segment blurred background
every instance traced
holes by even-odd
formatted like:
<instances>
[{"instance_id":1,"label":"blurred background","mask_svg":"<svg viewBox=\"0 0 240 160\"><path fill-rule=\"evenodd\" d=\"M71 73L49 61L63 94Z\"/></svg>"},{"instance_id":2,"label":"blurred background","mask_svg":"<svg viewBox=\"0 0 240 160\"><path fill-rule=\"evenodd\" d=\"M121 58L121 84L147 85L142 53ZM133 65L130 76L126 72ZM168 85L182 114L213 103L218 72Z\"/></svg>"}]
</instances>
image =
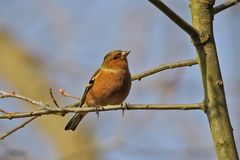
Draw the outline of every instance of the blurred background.
<instances>
[{"instance_id":1,"label":"blurred background","mask_svg":"<svg viewBox=\"0 0 240 160\"><path fill-rule=\"evenodd\" d=\"M100 65L105 54L109 51L115 49L123 49L132 51L128 58L132 75L162 64L196 57L195 51L188 36L149 2L144 0L121 0L117 1L107 0L96 1L92 0L50 0L0 0L0 90L15 91L20 94L52 104L48 88L53 88L54 94L61 107L76 101L61 96L58 92L58 88L63 88L68 92L77 96L81 96L85 86L91 76ZM123 118L121 111L101 112L99 119L94 112L87 115L75 132L65 132L64 128L67 122L71 118L72 113L64 117L58 116L42 116L4 140L0 145L0 160L38 160L42 159L65 160L69 159L94 160L162 160L207 160L216 159L216 156L207 118L201 111L127 111ZM216 15L214 22L214 30L218 53L224 81L228 108L238 149L240 149L240 97L240 75L238 71L240 53L240 20L240 6L238 5ZM193 66L184 68L165 71L134 82L130 93L126 101L130 103L192 103L201 102L203 95L203 88L201 82L199 66ZM0 99L0 108L9 111L27 111L40 109L36 106L30 105L14 99ZM191 24L191 16L188 1L178 1L170 0L166 3ZM10 129L22 123L24 119L0 120L0 134L4 133ZM224 0L219 0L215 3L220 4Z\"/></svg>"}]
</instances>

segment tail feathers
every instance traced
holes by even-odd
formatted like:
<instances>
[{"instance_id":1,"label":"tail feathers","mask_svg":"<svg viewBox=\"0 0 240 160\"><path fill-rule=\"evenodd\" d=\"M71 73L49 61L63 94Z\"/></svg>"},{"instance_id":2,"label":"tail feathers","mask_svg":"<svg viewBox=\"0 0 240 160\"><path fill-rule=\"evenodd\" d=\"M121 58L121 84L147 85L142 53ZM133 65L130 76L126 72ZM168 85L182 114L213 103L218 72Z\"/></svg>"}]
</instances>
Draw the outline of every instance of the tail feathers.
<instances>
[{"instance_id":1,"label":"tail feathers","mask_svg":"<svg viewBox=\"0 0 240 160\"><path fill-rule=\"evenodd\" d=\"M65 130L70 130L74 131L78 125L85 115L83 115L78 113L77 112L67 124L65 127Z\"/></svg>"}]
</instances>

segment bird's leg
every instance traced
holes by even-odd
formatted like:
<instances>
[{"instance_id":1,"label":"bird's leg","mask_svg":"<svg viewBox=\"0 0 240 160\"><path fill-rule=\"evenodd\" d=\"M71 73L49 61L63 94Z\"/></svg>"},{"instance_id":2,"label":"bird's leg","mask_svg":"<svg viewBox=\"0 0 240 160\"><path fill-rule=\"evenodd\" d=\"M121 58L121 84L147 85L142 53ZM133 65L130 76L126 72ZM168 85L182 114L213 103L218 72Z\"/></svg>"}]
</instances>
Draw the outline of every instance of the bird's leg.
<instances>
[{"instance_id":1,"label":"bird's leg","mask_svg":"<svg viewBox=\"0 0 240 160\"><path fill-rule=\"evenodd\" d=\"M128 107L128 106L126 102L122 102L124 103L121 103L122 112L122 116L124 116L125 112L126 109L127 111Z\"/></svg>"},{"instance_id":2,"label":"bird's leg","mask_svg":"<svg viewBox=\"0 0 240 160\"><path fill-rule=\"evenodd\" d=\"M99 117L99 113L100 105L96 105L96 112L98 119Z\"/></svg>"}]
</instances>

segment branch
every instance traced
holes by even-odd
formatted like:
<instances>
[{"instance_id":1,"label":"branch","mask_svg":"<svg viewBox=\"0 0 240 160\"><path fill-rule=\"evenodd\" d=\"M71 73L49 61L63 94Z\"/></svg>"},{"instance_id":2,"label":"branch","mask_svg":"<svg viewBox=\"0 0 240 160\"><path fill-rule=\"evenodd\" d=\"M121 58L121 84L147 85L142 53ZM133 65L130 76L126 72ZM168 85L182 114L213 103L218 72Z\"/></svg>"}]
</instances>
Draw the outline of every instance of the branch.
<instances>
[{"instance_id":1,"label":"branch","mask_svg":"<svg viewBox=\"0 0 240 160\"><path fill-rule=\"evenodd\" d=\"M60 88L59 91L59 93L65 97L72 98L73 99L80 100L80 97L74 96L66 92L65 91L64 89Z\"/></svg>"},{"instance_id":2,"label":"branch","mask_svg":"<svg viewBox=\"0 0 240 160\"><path fill-rule=\"evenodd\" d=\"M38 117L39 116L34 116L36 117L31 117L31 118L20 125L12 129L0 136L0 140L2 140L11 134L15 132L21 128L22 128L29 123Z\"/></svg>"},{"instance_id":3,"label":"branch","mask_svg":"<svg viewBox=\"0 0 240 160\"><path fill-rule=\"evenodd\" d=\"M5 113L5 114L9 112L4 111L6 110L0 109L0 112Z\"/></svg>"},{"instance_id":4,"label":"branch","mask_svg":"<svg viewBox=\"0 0 240 160\"><path fill-rule=\"evenodd\" d=\"M49 89L50 95L56 107L60 108L60 107L57 102L54 96L51 88Z\"/></svg>"},{"instance_id":5,"label":"branch","mask_svg":"<svg viewBox=\"0 0 240 160\"><path fill-rule=\"evenodd\" d=\"M39 116L47 114L55 114L73 112L92 112L96 111L95 107L91 108L75 108L79 106L79 103L72 104L67 106L63 108L59 108L53 107L40 101L37 101L20 95L14 92L9 93L4 91L0 91L0 98L10 98L8 97L20 99L32 104L40 106L42 109L37 111L29 112L11 112L9 113L5 111L3 113L5 114L0 115L0 119L4 119L21 118L26 117ZM145 77L156 73L167 69L171 69L179 67L188 66L194 65L198 63L196 59L188 59L190 60L185 60L172 63L164 64L161 65L152 69L146 71L132 76L132 81L136 80L140 80ZM127 105L128 109L132 110L141 109L157 109L162 110L183 109L204 109L200 107L190 108L188 106L187 104L179 105L148 105L136 104L134 105ZM122 109L124 108L116 107L117 106L108 108L105 110L115 110ZM190 106L192 106L191 103Z\"/></svg>"},{"instance_id":6,"label":"branch","mask_svg":"<svg viewBox=\"0 0 240 160\"><path fill-rule=\"evenodd\" d=\"M154 68L138 74L133 75L132 77L132 81L139 80L140 80L145 77L156 73L164 70L171 69L179 67L190 66L197 64L198 64L198 63L197 59L190 59L186 60L180 61L173 63L163 64L159 66Z\"/></svg>"},{"instance_id":7,"label":"branch","mask_svg":"<svg viewBox=\"0 0 240 160\"><path fill-rule=\"evenodd\" d=\"M216 14L230 7L239 3L240 1L238 0L228 0L228 1L215 7L214 8L214 14Z\"/></svg>"},{"instance_id":8,"label":"branch","mask_svg":"<svg viewBox=\"0 0 240 160\"><path fill-rule=\"evenodd\" d=\"M80 102L66 106L65 108L60 108L55 99L52 92L51 87L50 90L50 94L52 99L54 103L57 107L51 107L51 106L40 101L37 101L20 95L15 92L13 92L9 93L4 91L0 91L0 98L16 98L27 102L41 107L42 109L37 111L29 112L7 112L1 109L0 110L3 114L0 115L0 119L4 119L21 118L31 117L30 119L0 136L0 140L2 140L6 137L15 132L21 128L22 128L35 119L40 116L43 115L55 114L63 116L67 113L72 112L95 112L96 108L95 107L89 108L77 108L80 104ZM204 105L201 103L198 103L194 104L172 104L168 105L154 104L126 104L114 106L104 106L97 110L98 111L121 110L124 112L125 109L132 110L186 110L199 109L204 110ZM190 59L188 60L180 61L173 63L164 64L154 68L138 74L132 76L132 81L136 80L140 80L145 77L167 69L171 69L179 67L188 66L198 64L197 59Z\"/></svg>"},{"instance_id":9,"label":"branch","mask_svg":"<svg viewBox=\"0 0 240 160\"><path fill-rule=\"evenodd\" d=\"M186 32L194 39L195 39L200 36L199 35L198 31L191 25L183 19L177 14L166 5L160 0L147 0L150 2L154 5L159 9L166 15L175 23L182 29Z\"/></svg>"},{"instance_id":10,"label":"branch","mask_svg":"<svg viewBox=\"0 0 240 160\"><path fill-rule=\"evenodd\" d=\"M0 98L16 98L27 102L41 107L41 108L45 108L50 106L48 104L44 104L44 103L40 101L36 101L27 97L22 96L18 94L15 92L11 92L11 93L3 91L4 90L0 90Z\"/></svg>"},{"instance_id":11,"label":"branch","mask_svg":"<svg viewBox=\"0 0 240 160\"><path fill-rule=\"evenodd\" d=\"M97 111L104 111L121 110L125 109L130 110L204 110L204 105L203 103L183 104L130 104L124 103L120 105L114 105L100 106ZM96 107L90 107L74 108L70 106L67 108L62 108L50 107L42 109L37 111L29 112L13 112L0 115L0 119L6 119L21 118L28 117L45 115L54 114L60 115L63 113L68 113L73 112L77 113L96 112ZM79 106L79 103L76 103L75 106Z\"/></svg>"}]
</instances>

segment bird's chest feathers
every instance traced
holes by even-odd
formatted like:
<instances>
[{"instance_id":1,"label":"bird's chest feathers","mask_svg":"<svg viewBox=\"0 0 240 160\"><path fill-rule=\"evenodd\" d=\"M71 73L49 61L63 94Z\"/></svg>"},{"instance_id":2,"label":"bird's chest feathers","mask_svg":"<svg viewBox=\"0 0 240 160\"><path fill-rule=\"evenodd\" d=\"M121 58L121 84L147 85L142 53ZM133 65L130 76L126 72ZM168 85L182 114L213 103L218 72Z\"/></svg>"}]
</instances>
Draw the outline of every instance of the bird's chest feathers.
<instances>
[{"instance_id":1,"label":"bird's chest feathers","mask_svg":"<svg viewBox=\"0 0 240 160\"><path fill-rule=\"evenodd\" d=\"M105 69L101 71L103 72L97 76L95 81L96 83L97 84L93 86L98 86L104 90L109 90L105 92L114 91L122 90L120 89L126 87L128 81L130 76L130 73L128 71L122 70L109 69Z\"/></svg>"},{"instance_id":2,"label":"bird's chest feathers","mask_svg":"<svg viewBox=\"0 0 240 160\"><path fill-rule=\"evenodd\" d=\"M117 104L122 102L127 96L129 92L131 85L131 76L128 70L119 70L103 69L100 74L97 75L92 89L90 91L92 96L96 98L95 100L99 101L100 104ZM99 97L101 97L101 101L100 99Z\"/></svg>"}]
</instances>

